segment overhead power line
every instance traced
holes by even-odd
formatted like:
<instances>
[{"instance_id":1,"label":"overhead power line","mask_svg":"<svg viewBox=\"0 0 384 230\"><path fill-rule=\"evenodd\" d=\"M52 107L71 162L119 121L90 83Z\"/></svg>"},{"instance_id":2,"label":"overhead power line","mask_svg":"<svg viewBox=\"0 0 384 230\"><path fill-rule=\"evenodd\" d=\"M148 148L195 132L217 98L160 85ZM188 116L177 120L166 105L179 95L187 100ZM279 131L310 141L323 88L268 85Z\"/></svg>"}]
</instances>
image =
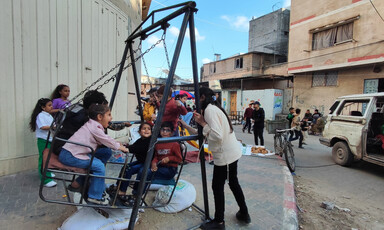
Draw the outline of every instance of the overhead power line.
<instances>
[{"instance_id":1,"label":"overhead power line","mask_svg":"<svg viewBox=\"0 0 384 230\"><path fill-rule=\"evenodd\" d=\"M374 4L373 4L372 0L370 0L371 5L372 5L376 12L383 22L384 22L384 19L378 11Z\"/></svg>"}]
</instances>

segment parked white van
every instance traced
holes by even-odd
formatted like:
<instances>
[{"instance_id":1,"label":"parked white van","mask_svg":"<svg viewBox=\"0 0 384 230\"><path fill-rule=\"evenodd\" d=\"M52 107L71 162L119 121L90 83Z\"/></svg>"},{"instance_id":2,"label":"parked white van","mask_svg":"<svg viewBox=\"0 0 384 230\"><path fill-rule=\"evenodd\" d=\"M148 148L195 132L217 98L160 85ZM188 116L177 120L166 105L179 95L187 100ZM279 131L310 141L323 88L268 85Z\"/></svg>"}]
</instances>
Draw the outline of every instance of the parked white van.
<instances>
[{"instance_id":1,"label":"parked white van","mask_svg":"<svg viewBox=\"0 0 384 230\"><path fill-rule=\"evenodd\" d=\"M374 93L372 94L364 94L344 96L337 98L335 102L331 107L323 133L323 137L320 139L320 143L332 148L332 156L334 161L339 165L348 166L355 160L362 160L384 166L384 155L383 144L379 134L384 134L384 93Z\"/></svg>"}]
</instances>

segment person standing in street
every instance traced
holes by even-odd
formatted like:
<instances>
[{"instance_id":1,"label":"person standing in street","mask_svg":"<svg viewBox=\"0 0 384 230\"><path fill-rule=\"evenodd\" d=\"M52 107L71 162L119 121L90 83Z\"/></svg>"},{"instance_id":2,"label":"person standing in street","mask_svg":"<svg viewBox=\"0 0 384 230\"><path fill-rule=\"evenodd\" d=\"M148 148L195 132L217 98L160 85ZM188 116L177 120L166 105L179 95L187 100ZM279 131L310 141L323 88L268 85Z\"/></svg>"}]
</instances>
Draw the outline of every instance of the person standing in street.
<instances>
[{"instance_id":1,"label":"person standing in street","mask_svg":"<svg viewBox=\"0 0 384 230\"><path fill-rule=\"evenodd\" d=\"M289 108L289 113L286 118L287 119L289 123L289 127L291 127L292 121L294 117L294 115L295 109L292 107ZM292 131L289 131L290 137L292 137L293 139L294 131L290 130Z\"/></svg>"},{"instance_id":2,"label":"person standing in street","mask_svg":"<svg viewBox=\"0 0 384 230\"><path fill-rule=\"evenodd\" d=\"M239 211L236 214L236 218L240 221L247 224L251 222L243 191L239 183L237 175L238 161L242 155L237 139L230 120L224 109L222 108L217 100L213 90L203 87L199 89L200 95L200 100L202 111L202 115L196 112L194 113L195 121L203 127L203 135L208 139L208 148L212 153L214 161L213 177L212 182L212 188L214 196L215 211L215 215L213 220L203 224L199 227L202 229L225 229L224 213L225 207L224 185L227 179L231 190L239 207Z\"/></svg>"},{"instance_id":3,"label":"person standing in street","mask_svg":"<svg viewBox=\"0 0 384 230\"><path fill-rule=\"evenodd\" d=\"M257 145L259 144L258 139L260 139L260 143L263 147L264 145L263 131L264 127L265 113L263 109L264 108L260 108L260 102L256 101L254 104L255 108L253 111L252 118L254 121L254 137L255 145Z\"/></svg>"},{"instance_id":4,"label":"person standing in street","mask_svg":"<svg viewBox=\"0 0 384 230\"><path fill-rule=\"evenodd\" d=\"M303 134L301 128L301 124L300 114L301 110L300 109L296 109L296 113L292 121L291 127L294 131L295 133L295 137L290 137L290 139L288 140L293 141L299 139L299 148L303 148Z\"/></svg>"},{"instance_id":5,"label":"person standing in street","mask_svg":"<svg viewBox=\"0 0 384 230\"><path fill-rule=\"evenodd\" d=\"M246 122L242 130L244 133L247 128L248 128L248 133L251 133L251 125L252 127L251 120L253 112L252 104L249 104L249 107L245 110L244 115L244 120L246 120Z\"/></svg>"}]
</instances>

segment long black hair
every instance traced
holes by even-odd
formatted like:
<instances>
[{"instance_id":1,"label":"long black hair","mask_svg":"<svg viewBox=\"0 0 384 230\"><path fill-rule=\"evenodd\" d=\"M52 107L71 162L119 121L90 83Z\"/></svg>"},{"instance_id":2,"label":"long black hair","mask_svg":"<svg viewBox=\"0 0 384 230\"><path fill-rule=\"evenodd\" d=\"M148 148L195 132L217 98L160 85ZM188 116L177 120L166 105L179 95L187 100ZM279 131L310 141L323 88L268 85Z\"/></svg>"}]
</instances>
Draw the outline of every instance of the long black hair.
<instances>
[{"instance_id":1,"label":"long black hair","mask_svg":"<svg viewBox=\"0 0 384 230\"><path fill-rule=\"evenodd\" d=\"M216 97L214 91L209 88L205 87L203 87L199 89L200 98L203 94L205 97L204 101L201 102L201 106L203 113L202 115L204 115L205 110L209 104L215 105L216 106L224 113L227 118L231 130L231 134L233 132L233 128L232 123L230 119L225 111L221 106L220 104L216 99Z\"/></svg>"},{"instance_id":2,"label":"long black hair","mask_svg":"<svg viewBox=\"0 0 384 230\"><path fill-rule=\"evenodd\" d=\"M59 84L55 89L52 94L51 97L52 100L57 98L61 98L61 96L60 92L63 88L68 87L69 89L69 86L64 84Z\"/></svg>"},{"instance_id":3,"label":"long black hair","mask_svg":"<svg viewBox=\"0 0 384 230\"><path fill-rule=\"evenodd\" d=\"M31 131L34 132L36 131L36 121L38 114L42 111L43 111L42 107L46 107L44 106L48 105L46 104L52 100L48 98L40 98L37 102L33 111L31 115L30 122L29 121L29 126Z\"/></svg>"}]
</instances>

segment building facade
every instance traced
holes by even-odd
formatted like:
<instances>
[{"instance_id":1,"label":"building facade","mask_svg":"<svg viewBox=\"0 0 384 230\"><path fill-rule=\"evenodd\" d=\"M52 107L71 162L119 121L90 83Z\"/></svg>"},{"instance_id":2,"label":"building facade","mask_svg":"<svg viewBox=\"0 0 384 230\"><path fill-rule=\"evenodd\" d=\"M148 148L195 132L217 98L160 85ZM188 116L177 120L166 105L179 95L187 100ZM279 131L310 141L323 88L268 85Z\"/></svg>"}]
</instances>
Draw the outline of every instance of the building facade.
<instances>
[{"instance_id":1,"label":"building facade","mask_svg":"<svg viewBox=\"0 0 384 230\"><path fill-rule=\"evenodd\" d=\"M324 113L328 113L329 108L337 97L345 95L384 91L384 33L383 29L384 23L379 14L384 14L384 1L372 0L372 4L369 0L341 0L337 1L327 0L322 1L308 0L292 0L291 7L291 15L288 64L288 73L293 74L294 78L293 107L305 109L317 109Z\"/></svg>"},{"instance_id":2,"label":"building facade","mask_svg":"<svg viewBox=\"0 0 384 230\"><path fill-rule=\"evenodd\" d=\"M221 90L222 91L220 97L223 108L232 116L241 117L243 111L247 108L250 101L259 101L267 108L279 107L279 109L266 109L266 116L271 120L275 119L275 114L288 112L290 105L291 107L292 85L291 79L287 75L287 63L277 63L279 55L254 52L239 55L209 63L203 65L202 78L202 82L220 82ZM269 99L267 95L280 95L278 99ZM278 106L275 102L275 101L282 101ZM275 90L282 90L280 91L275 93Z\"/></svg>"},{"instance_id":3,"label":"building facade","mask_svg":"<svg viewBox=\"0 0 384 230\"><path fill-rule=\"evenodd\" d=\"M278 58L285 58L285 59L278 62L286 62L286 58L288 54L289 23L290 17L290 10L282 8L273 12L251 20L249 23L249 37L248 52L261 52L265 53L281 55L282 56Z\"/></svg>"},{"instance_id":4,"label":"building facade","mask_svg":"<svg viewBox=\"0 0 384 230\"><path fill-rule=\"evenodd\" d=\"M21 0L15 1L7 0L1 2L0 15L0 22L2 30L0 37L0 53L1 82L0 86L3 100L0 106L1 115L0 122L0 141L2 148L0 155L0 176L28 169L37 168L38 156L35 134L30 131L28 125L32 111L38 99L49 96L58 84L68 84L71 90L70 99L102 76L121 61L127 37L141 22L147 16L142 14L142 0L94 0L72 1L65 0L33 1ZM132 70L128 69L121 79L113 111L114 120L136 119L135 110L137 103ZM110 99L113 88L113 81L99 89ZM119 132L109 132L112 136L117 137L125 135L124 131ZM115 69L105 80L115 74ZM144 1L148 8L150 1ZM96 86L104 82L103 78Z\"/></svg>"}]
</instances>

